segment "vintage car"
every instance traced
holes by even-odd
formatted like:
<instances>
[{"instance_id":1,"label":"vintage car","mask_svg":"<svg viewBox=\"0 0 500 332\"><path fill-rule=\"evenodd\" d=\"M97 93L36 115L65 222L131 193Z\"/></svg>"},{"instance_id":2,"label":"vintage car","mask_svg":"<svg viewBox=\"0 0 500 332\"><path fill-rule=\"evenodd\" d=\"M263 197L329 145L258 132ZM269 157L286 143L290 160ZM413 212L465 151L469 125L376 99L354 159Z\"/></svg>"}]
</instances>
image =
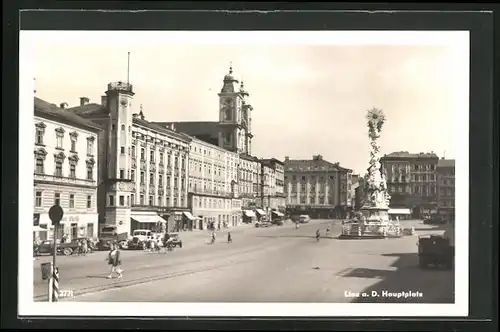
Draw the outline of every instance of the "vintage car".
<instances>
[{"instance_id":1,"label":"vintage car","mask_svg":"<svg viewBox=\"0 0 500 332\"><path fill-rule=\"evenodd\" d=\"M178 233L167 233L167 234L165 237L165 245L168 247L177 247L181 248L183 247L183 243L181 239L180 238Z\"/></svg>"},{"instance_id":2,"label":"vintage car","mask_svg":"<svg viewBox=\"0 0 500 332\"><path fill-rule=\"evenodd\" d=\"M270 222L274 225L281 226L283 226L284 223L283 222L282 218L272 218L274 219Z\"/></svg>"},{"instance_id":3,"label":"vintage car","mask_svg":"<svg viewBox=\"0 0 500 332\"><path fill-rule=\"evenodd\" d=\"M99 241L97 245L98 250L110 250L110 243L118 243L120 248L124 248L127 244L128 232L118 233L118 227L114 225L105 225L100 229Z\"/></svg>"},{"instance_id":4,"label":"vintage car","mask_svg":"<svg viewBox=\"0 0 500 332\"><path fill-rule=\"evenodd\" d=\"M58 243L57 246L57 254L63 254L67 256L71 255L78 250L78 243L79 239L75 239L71 241L66 243ZM54 250L54 245L52 240L46 240L41 243L38 247L37 253L40 254L52 254Z\"/></svg>"},{"instance_id":5,"label":"vintage car","mask_svg":"<svg viewBox=\"0 0 500 332\"><path fill-rule=\"evenodd\" d=\"M308 223L311 219L309 215L300 215L299 219L299 223Z\"/></svg>"},{"instance_id":6,"label":"vintage car","mask_svg":"<svg viewBox=\"0 0 500 332\"><path fill-rule=\"evenodd\" d=\"M141 250L147 249L148 247L149 242L153 237L153 232L150 230L143 229L133 230L132 236L127 242L126 246L123 246L124 249L136 250L140 249Z\"/></svg>"},{"instance_id":7,"label":"vintage car","mask_svg":"<svg viewBox=\"0 0 500 332\"><path fill-rule=\"evenodd\" d=\"M418 248L419 266L422 268L426 268L432 265L436 267L443 266L448 269L451 269L453 266L454 257L453 248L450 244L450 239L443 236L435 235L422 235L424 236L419 236L417 246L418 244Z\"/></svg>"}]
</instances>

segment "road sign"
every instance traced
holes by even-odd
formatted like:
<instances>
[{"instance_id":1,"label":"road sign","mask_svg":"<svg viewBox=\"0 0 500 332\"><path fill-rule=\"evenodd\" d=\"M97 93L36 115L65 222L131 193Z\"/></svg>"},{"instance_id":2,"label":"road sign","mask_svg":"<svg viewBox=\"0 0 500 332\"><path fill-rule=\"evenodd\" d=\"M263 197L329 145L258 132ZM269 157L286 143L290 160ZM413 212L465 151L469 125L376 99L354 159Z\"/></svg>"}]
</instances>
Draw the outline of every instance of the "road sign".
<instances>
[{"instance_id":1,"label":"road sign","mask_svg":"<svg viewBox=\"0 0 500 332\"><path fill-rule=\"evenodd\" d=\"M58 205L53 205L49 210L49 217L53 223L54 225L58 225L60 222L64 214L63 209Z\"/></svg>"}]
</instances>

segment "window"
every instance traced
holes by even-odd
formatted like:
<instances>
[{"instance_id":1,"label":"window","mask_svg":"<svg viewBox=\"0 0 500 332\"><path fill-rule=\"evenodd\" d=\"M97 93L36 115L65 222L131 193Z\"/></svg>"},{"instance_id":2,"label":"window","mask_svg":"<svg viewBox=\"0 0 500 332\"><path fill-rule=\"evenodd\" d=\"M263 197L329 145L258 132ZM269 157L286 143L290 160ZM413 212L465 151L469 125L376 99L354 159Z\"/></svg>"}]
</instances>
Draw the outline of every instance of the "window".
<instances>
[{"instance_id":1,"label":"window","mask_svg":"<svg viewBox=\"0 0 500 332\"><path fill-rule=\"evenodd\" d=\"M167 184L167 189L169 189L171 185L170 182L170 176L167 176L167 182L166 186Z\"/></svg>"},{"instance_id":2,"label":"window","mask_svg":"<svg viewBox=\"0 0 500 332\"><path fill-rule=\"evenodd\" d=\"M93 180L93 165L89 164L87 164L87 180Z\"/></svg>"},{"instance_id":3,"label":"window","mask_svg":"<svg viewBox=\"0 0 500 332\"><path fill-rule=\"evenodd\" d=\"M69 208L75 208L75 196L74 194L70 194L69 197Z\"/></svg>"},{"instance_id":4,"label":"window","mask_svg":"<svg viewBox=\"0 0 500 332\"><path fill-rule=\"evenodd\" d=\"M131 149L131 154L134 159L136 156L136 148L133 144L132 146Z\"/></svg>"},{"instance_id":5,"label":"window","mask_svg":"<svg viewBox=\"0 0 500 332\"><path fill-rule=\"evenodd\" d=\"M132 169L131 172L131 180L135 182L135 170Z\"/></svg>"},{"instance_id":6,"label":"window","mask_svg":"<svg viewBox=\"0 0 500 332\"><path fill-rule=\"evenodd\" d=\"M167 165L170 166L171 166L171 156L169 155L167 155Z\"/></svg>"},{"instance_id":7,"label":"window","mask_svg":"<svg viewBox=\"0 0 500 332\"><path fill-rule=\"evenodd\" d=\"M142 171L141 170L140 177L140 184L144 184L145 182L145 173Z\"/></svg>"},{"instance_id":8,"label":"window","mask_svg":"<svg viewBox=\"0 0 500 332\"><path fill-rule=\"evenodd\" d=\"M183 170L185 167L185 158L182 158L181 162L181 166Z\"/></svg>"},{"instance_id":9,"label":"window","mask_svg":"<svg viewBox=\"0 0 500 332\"><path fill-rule=\"evenodd\" d=\"M94 145L93 137L92 137L88 139L87 140L87 155L91 156L93 155Z\"/></svg>"},{"instance_id":10,"label":"window","mask_svg":"<svg viewBox=\"0 0 500 332\"><path fill-rule=\"evenodd\" d=\"M112 124L112 131L115 131L116 129L116 125L114 124Z\"/></svg>"},{"instance_id":11,"label":"window","mask_svg":"<svg viewBox=\"0 0 500 332\"><path fill-rule=\"evenodd\" d=\"M150 185L154 185L154 173L150 173L149 182Z\"/></svg>"},{"instance_id":12,"label":"window","mask_svg":"<svg viewBox=\"0 0 500 332\"><path fill-rule=\"evenodd\" d=\"M125 170L124 169L120 169L120 179L124 179L125 177Z\"/></svg>"},{"instance_id":13,"label":"window","mask_svg":"<svg viewBox=\"0 0 500 332\"><path fill-rule=\"evenodd\" d=\"M120 195L119 198L119 202L120 206L124 206L125 204L125 200L124 195Z\"/></svg>"},{"instance_id":14,"label":"window","mask_svg":"<svg viewBox=\"0 0 500 332\"><path fill-rule=\"evenodd\" d=\"M76 151L76 138L72 137L71 140L71 151Z\"/></svg>"},{"instance_id":15,"label":"window","mask_svg":"<svg viewBox=\"0 0 500 332\"><path fill-rule=\"evenodd\" d=\"M154 162L155 160L155 153L154 151L150 151L150 162Z\"/></svg>"},{"instance_id":16,"label":"window","mask_svg":"<svg viewBox=\"0 0 500 332\"><path fill-rule=\"evenodd\" d=\"M174 189L177 189L178 187L178 181L177 177L174 177Z\"/></svg>"},{"instance_id":17,"label":"window","mask_svg":"<svg viewBox=\"0 0 500 332\"><path fill-rule=\"evenodd\" d=\"M36 131L36 144L43 145L44 130L41 128L37 128Z\"/></svg>"},{"instance_id":18,"label":"window","mask_svg":"<svg viewBox=\"0 0 500 332\"><path fill-rule=\"evenodd\" d=\"M72 163L70 165L70 178L76 178L76 165Z\"/></svg>"},{"instance_id":19,"label":"window","mask_svg":"<svg viewBox=\"0 0 500 332\"><path fill-rule=\"evenodd\" d=\"M145 149L143 148L141 148L141 160L145 160Z\"/></svg>"},{"instance_id":20,"label":"window","mask_svg":"<svg viewBox=\"0 0 500 332\"><path fill-rule=\"evenodd\" d=\"M135 205L135 195L133 194L131 194L130 198L131 196L131 204L134 205Z\"/></svg>"},{"instance_id":21,"label":"window","mask_svg":"<svg viewBox=\"0 0 500 332\"><path fill-rule=\"evenodd\" d=\"M120 152L121 154L125 154L125 147L123 146L120 147Z\"/></svg>"},{"instance_id":22,"label":"window","mask_svg":"<svg viewBox=\"0 0 500 332\"><path fill-rule=\"evenodd\" d=\"M123 123L121 126L121 131L125 131L126 129L126 127Z\"/></svg>"},{"instance_id":23,"label":"window","mask_svg":"<svg viewBox=\"0 0 500 332\"><path fill-rule=\"evenodd\" d=\"M160 165L163 165L164 155L161 151L159 154L159 161Z\"/></svg>"},{"instance_id":24,"label":"window","mask_svg":"<svg viewBox=\"0 0 500 332\"><path fill-rule=\"evenodd\" d=\"M55 193L54 196L54 205L60 205L60 195L61 197L60 193Z\"/></svg>"},{"instance_id":25,"label":"window","mask_svg":"<svg viewBox=\"0 0 500 332\"><path fill-rule=\"evenodd\" d=\"M65 134L57 132L56 135L56 148L62 149L63 147L63 135Z\"/></svg>"},{"instance_id":26,"label":"window","mask_svg":"<svg viewBox=\"0 0 500 332\"><path fill-rule=\"evenodd\" d=\"M63 169L63 161L60 159L56 159L55 164L55 176L63 177L62 167Z\"/></svg>"},{"instance_id":27,"label":"window","mask_svg":"<svg viewBox=\"0 0 500 332\"><path fill-rule=\"evenodd\" d=\"M166 202L166 206L169 207L170 207L170 199L167 195Z\"/></svg>"},{"instance_id":28,"label":"window","mask_svg":"<svg viewBox=\"0 0 500 332\"><path fill-rule=\"evenodd\" d=\"M144 195L140 195L140 205L144 205Z\"/></svg>"},{"instance_id":29,"label":"window","mask_svg":"<svg viewBox=\"0 0 500 332\"><path fill-rule=\"evenodd\" d=\"M163 187L163 175L159 174L159 186L162 187Z\"/></svg>"},{"instance_id":30,"label":"window","mask_svg":"<svg viewBox=\"0 0 500 332\"><path fill-rule=\"evenodd\" d=\"M89 195L87 197L87 209L93 208L92 207L92 197L93 196Z\"/></svg>"},{"instance_id":31,"label":"window","mask_svg":"<svg viewBox=\"0 0 500 332\"><path fill-rule=\"evenodd\" d=\"M41 191L37 191L35 194L35 206L37 207L41 207L42 205L42 193Z\"/></svg>"},{"instance_id":32,"label":"window","mask_svg":"<svg viewBox=\"0 0 500 332\"><path fill-rule=\"evenodd\" d=\"M158 196L158 206L162 206L163 204L163 197L162 196Z\"/></svg>"},{"instance_id":33,"label":"window","mask_svg":"<svg viewBox=\"0 0 500 332\"><path fill-rule=\"evenodd\" d=\"M109 198L109 206L114 206L114 195L110 195Z\"/></svg>"},{"instance_id":34,"label":"window","mask_svg":"<svg viewBox=\"0 0 500 332\"><path fill-rule=\"evenodd\" d=\"M181 180L181 189L184 189L185 187L185 180L183 177Z\"/></svg>"},{"instance_id":35,"label":"window","mask_svg":"<svg viewBox=\"0 0 500 332\"><path fill-rule=\"evenodd\" d=\"M37 158L36 161L36 165L35 170L37 174L43 174L44 172L44 160L41 158Z\"/></svg>"},{"instance_id":36,"label":"window","mask_svg":"<svg viewBox=\"0 0 500 332\"><path fill-rule=\"evenodd\" d=\"M174 165L175 168L178 168L179 164L178 162L178 158L179 157L175 156L175 160Z\"/></svg>"},{"instance_id":37,"label":"window","mask_svg":"<svg viewBox=\"0 0 500 332\"><path fill-rule=\"evenodd\" d=\"M177 207L178 206L177 203L177 199L175 196L174 201L174 205L172 206Z\"/></svg>"},{"instance_id":38,"label":"window","mask_svg":"<svg viewBox=\"0 0 500 332\"><path fill-rule=\"evenodd\" d=\"M149 205L152 206L153 206L153 202L154 204L153 200L153 196L149 196Z\"/></svg>"}]
</instances>

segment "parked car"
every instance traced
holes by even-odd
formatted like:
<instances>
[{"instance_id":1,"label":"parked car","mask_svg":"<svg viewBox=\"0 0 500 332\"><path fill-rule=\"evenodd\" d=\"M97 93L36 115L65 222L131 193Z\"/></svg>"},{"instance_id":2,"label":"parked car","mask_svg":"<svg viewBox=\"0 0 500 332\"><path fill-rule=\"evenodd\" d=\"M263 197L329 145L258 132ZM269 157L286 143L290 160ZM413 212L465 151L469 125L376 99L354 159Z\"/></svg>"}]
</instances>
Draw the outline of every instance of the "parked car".
<instances>
[{"instance_id":1,"label":"parked car","mask_svg":"<svg viewBox=\"0 0 500 332\"><path fill-rule=\"evenodd\" d=\"M280 218L274 218L271 223L274 225L281 226L283 225L283 220Z\"/></svg>"},{"instance_id":2,"label":"parked car","mask_svg":"<svg viewBox=\"0 0 500 332\"><path fill-rule=\"evenodd\" d=\"M153 234L152 231L145 229L139 229L133 231L132 236L127 242L126 246L121 246L124 248L132 250L143 250L148 248L148 244L151 239L153 238Z\"/></svg>"},{"instance_id":3,"label":"parked car","mask_svg":"<svg viewBox=\"0 0 500 332\"><path fill-rule=\"evenodd\" d=\"M98 250L106 250L110 249L110 243L118 243L119 247L122 248L127 244L128 232L118 233L118 226L110 225L105 225L100 229L99 241L97 246Z\"/></svg>"},{"instance_id":4,"label":"parked car","mask_svg":"<svg viewBox=\"0 0 500 332\"><path fill-rule=\"evenodd\" d=\"M67 256L71 255L78 250L78 239L73 239L72 241L65 243L58 243L57 246L57 254L63 254ZM53 240L45 240L39 245L38 250L38 254L52 254L54 250L54 245Z\"/></svg>"},{"instance_id":5,"label":"parked car","mask_svg":"<svg viewBox=\"0 0 500 332\"><path fill-rule=\"evenodd\" d=\"M180 238L178 233L168 233L168 239L166 242L166 244L167 246L176 247L182 248L183 247L183 243L181 239Z\"/></svg>"},{"instance_id":6,"label":"parked car","mask_svg":"<svg viewBox=\"0 0 500 332\"><path fill-rule=\"evenodd\" d=\"M309 215L300 215L299 222L302 223L308 223L311 219Z\"/></svg>"},{"instance_id":7,"label":"parked car","mask_svg":"<svg viewBox=\"0 0 500 332\"><path fill-rule=\"evenodd\" d=\"M425 217L423 223L426 224L435 224L433 225L441 224L445 224L446 222L446 220L443 216L435 214L430 216Z\"/></svg>"},{"instance_id":8,"label":"parked car","mask_svg":"<svg viewBox=\"0 0 500 332\"><path fill-rule=\"evenodd\" d=\"M418 246L419 266L422 268L427 268L430 264L436 267L443 266L449 269L453 268L453 263L454 259L453 254L453 249L450 244L450 240L444 236L430 235L425 236L420 236L417 244Z\"/></svg>"}]
</instances>

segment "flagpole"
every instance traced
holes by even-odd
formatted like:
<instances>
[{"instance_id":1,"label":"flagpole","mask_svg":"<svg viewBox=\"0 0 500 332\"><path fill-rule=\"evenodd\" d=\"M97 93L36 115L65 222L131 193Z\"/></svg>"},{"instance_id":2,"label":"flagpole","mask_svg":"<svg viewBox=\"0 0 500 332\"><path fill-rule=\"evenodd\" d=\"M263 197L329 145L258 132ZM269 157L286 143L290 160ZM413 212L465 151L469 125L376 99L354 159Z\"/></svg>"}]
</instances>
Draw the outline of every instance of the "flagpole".
<instances>
[{"instance_id":1,"label":"flagpole","mask_svg":"<svg viewBox=\"0 0 500 332\"><path fill-rule=\"evenodd\" d=\"M128 52L127 68L127 84L129 84L129 80L130 66L130 52Z\"/></svg>"}]
</instances>

